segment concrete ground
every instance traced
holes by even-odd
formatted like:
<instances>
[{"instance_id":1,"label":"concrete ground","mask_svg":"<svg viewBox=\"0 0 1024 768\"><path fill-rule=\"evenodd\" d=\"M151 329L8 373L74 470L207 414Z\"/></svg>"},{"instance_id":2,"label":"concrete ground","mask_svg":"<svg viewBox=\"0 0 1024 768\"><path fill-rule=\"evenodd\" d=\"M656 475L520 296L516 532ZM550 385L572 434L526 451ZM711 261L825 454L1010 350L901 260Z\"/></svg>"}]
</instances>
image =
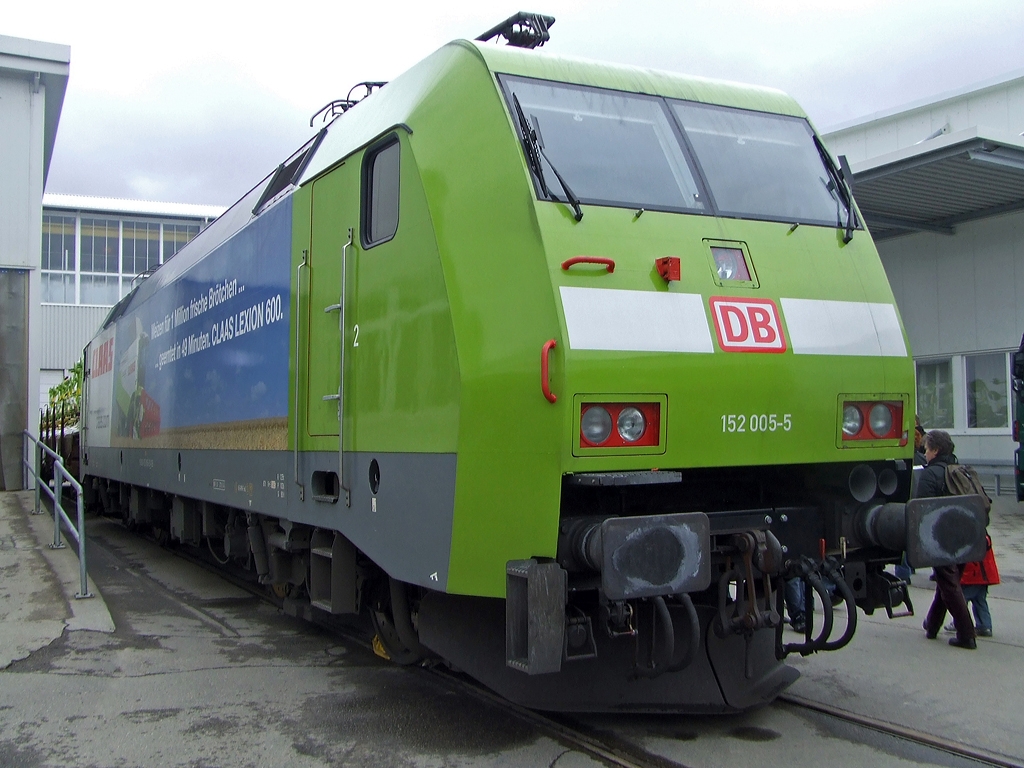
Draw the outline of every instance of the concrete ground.
<instances>
[{"instance_id":1,"label":"concrete ground","mask_svg":"<svg viewBox=\"0 0 1024 768\"><path fill-rule=\"evenodd\" d=\"M265 601L107 519L89 520L88 566L106 599L74 600L77 584L51 575L44 544L52 537L52 518L29 516L30 494L0 494L0 558L0 648L15 648L0 675L0 767L31 768L38 766L369 766L549 766L557 760L560 768L582 768L598 764L539 731L536 727L483 700L449 689L421 671L402 668L377 658L368 648L286 615ZM87 603L108 619L82 627L79 616ZM67 549L49 554L70 557L77 578L77 559Z\"/></svg>"},{"instance_id":2,"label":"concrete ground","mask_svg":"<svg viewBox=\"0 0 1024 768\"><path fill-rule=\"evenodd\" d=\"M828 702L852 712L903 725L1004 755L1024 763L1024 564L1024 505L1005 495L994 500L989 529L1002 583L989 589L988 603L993 617L993 638L979 638L977 652L948 647L948 635L941 632L937 640L926 640L921 624L935 591L927 570L919 571L912 577L912 597L917 615L890 621L882 610L870 617L861 615L857 633L850 646L840 652L792 660L803 675L789 692L811 700Z\"/></svg>"},{"instance_id":3,"label":"concrete ground","mask_svg":"<svg viewBox=\"0 0 1024 768\"><path fill-rule=\"evenodd\" d=\"M83 630L113 633L114 625L102 596L93 582L89 581L90 592L94 597L77 601L73 596L80 591L79 559L73 546L55 550L46 545L53 543L53 517L47 514L32 515L34 500L32 493L0 493L0 632L0 669L51 643L62 635L66 628L71 631Z\"/></svg>"},{"instance_id":4,"label":"concrete ground","mask_svg":"<svg viewBox=\"0 0 1024 768\"><path fill-rule=\"evenodd\" d=\"M377 659L365 647L288 616L241 589L103 518L89 521L91 591L99 596L78 601L78 561L73 549L51 551L52 517L31 515L31 494L0 494L0 766L323 766L327 765L494 766L590 766L598 763L533 725L468 694L448 689L416 670L403 669ZM972 653L925 639L919 623L932 595L926 572L915 575L913 595L918 616L889 621L883 612L861 617L858 634L845 650L791 661L804 675L788 693L1003 754L1009 763L1024 763L1024 735L1020 726L1024 692L1024 506L1003 497L997 500L990 529L1004 582L990 592L996 634ZM640 746L669 763L714 766L826 763L859 766L966 765L965 761L781 704L732 717L588 715L576 721L600 735Z\"/></svg>"}]
</instances>

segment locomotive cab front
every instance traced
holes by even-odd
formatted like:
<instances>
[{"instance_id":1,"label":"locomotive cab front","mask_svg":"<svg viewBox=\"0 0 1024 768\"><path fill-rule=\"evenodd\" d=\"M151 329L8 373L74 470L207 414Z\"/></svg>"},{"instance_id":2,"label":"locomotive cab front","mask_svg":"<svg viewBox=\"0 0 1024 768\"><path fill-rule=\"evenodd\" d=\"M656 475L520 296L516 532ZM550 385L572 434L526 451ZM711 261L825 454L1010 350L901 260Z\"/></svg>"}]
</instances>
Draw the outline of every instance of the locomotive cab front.
<instances>
[{"instance_id":1,"label":"locomotive cab front","mask_svg":"<svg viewBox=\"0 0 1024 768\"><path fill-rule=\"evenodd\" d=\"M546 262L559 323L535 347L540 359L537 398L561 424L557 547L506 563L505 662L516 674L470 670L508 696L544 708L576 707L582 696L557 693L586 685L594 706L643 707L658 679L686 670L694 686L669 698L684 709L738 709L769 700L795 677L780 661L788 654L841 649L855 632L857 610L912 611L906 585L883 570L906 550L917 567L961 561L975 550L981 528L977 500L909 504L914 375L905 333L877 252L857 213L849 185L797 105L778 92L608 68L552 67L560 79L542 76L518 54L486 50L533 197L539 256ZM823 620L797 642L784 643L782 587L788 579L802 579ZM454 651L427 622L428 641ZM738 655L745 659L739 674L731 666Z\"/></svg>"}]
</instances>

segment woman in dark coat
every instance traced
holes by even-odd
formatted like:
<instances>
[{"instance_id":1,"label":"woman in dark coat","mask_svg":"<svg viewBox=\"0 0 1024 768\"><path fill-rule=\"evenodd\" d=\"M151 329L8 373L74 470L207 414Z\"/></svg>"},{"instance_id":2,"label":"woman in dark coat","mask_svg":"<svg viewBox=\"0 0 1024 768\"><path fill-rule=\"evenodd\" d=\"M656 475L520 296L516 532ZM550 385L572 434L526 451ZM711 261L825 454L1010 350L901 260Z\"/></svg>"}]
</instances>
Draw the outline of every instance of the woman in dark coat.
<instances>
[{"instance_id":1,"label":"woman in dark coat","mask_svg":"<svg viewBox=\"0 0 1024 768\"><path fill-rule=\"evenodd\" d=\"M960 583L963 566L953 565L933 568L936 587L935 596L924 623L925 635L930 639L936 638L945 618L947 608L952 617L957 636L949 640L950 645L966 649L976 649L976 633ZM945 478L947 465L958 463L954 451L954 444L947 432L940 430L932 430L925 435L924 442L926 465L920 474L915 492L915 498L948 496Z\"/></svg>"}]
</instances>

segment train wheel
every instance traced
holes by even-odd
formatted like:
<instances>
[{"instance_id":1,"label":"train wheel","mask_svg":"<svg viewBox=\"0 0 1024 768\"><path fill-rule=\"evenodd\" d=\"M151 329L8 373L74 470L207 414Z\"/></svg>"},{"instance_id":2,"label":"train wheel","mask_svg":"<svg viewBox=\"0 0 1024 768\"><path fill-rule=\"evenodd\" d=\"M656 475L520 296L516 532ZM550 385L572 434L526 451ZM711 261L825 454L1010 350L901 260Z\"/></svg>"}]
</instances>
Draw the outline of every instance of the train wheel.
<instances>
[{"instance_id":1,"label":"train wheel","mask_svg":"<svg viewBox=\"0 0 1024 768\"><path fill-rule=\"evenodd\" d=\"M390 616L380 611L374 610L371 613L371 618L376 635L374 640L379 642L389 659L399 665L413 665L422 660L423 656L417 651L405 647L398 635Z\"/></svg>"},{"instance_id":2,"label":"train wheel","mask_svg":"<svg viewBox=\"0 0 1024 768\"><path fill-rule=\"evenodd\" d=\"M282 599L286 598L291 595L292 591L293 591L291 583L286 582L284 583L276 583L271 585L271 589L275 597Z\"/></svg>"},{"instance_id":3,"label":"train wheel","mask_svg":"<svg viewBox=\"0 0 1024 768\"><path fill-rule=\"evenodd\" d=\"M424 649L416 642L415 647L411 647L404 642L395 623L392 595L401 590L402 602L405 602L405 585L385 577L380 592L380 596L370 611L371 620L376 634L374 646L378 643L392 661L400 665L411 665L420 662L424 657ZM407 605L399 607L407 611L405 621L410 622Z\"/></svg>"}]
</instances>

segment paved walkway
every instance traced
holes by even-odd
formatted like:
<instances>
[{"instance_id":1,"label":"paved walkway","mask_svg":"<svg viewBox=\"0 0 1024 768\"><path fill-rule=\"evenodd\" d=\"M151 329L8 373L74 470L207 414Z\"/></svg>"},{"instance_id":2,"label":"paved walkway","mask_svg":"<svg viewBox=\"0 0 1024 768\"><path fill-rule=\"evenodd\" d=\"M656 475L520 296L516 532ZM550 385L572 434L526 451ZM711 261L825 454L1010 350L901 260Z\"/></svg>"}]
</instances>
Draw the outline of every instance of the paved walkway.
<instances>
[{"instance_id":1,"label":"paved walkway","mask_svg":"<svg viewBox=\"0 0 1024 768\"><path fill-rule=\"evenodd\" d=\"M94 584L89 588L97 597L77 601L78 563L74 549L50 550L52 516L31 514L31 493L0 493L0 669L32 655L3 674L20 671L0 688L0 726L36 729L9 748L41 750L61 735L64 722L83 718L101 698L109 703L87 733L91 751L80 746L76 764L108 764L106 754L110 717L135 700L141 717L164 712L157 699L178 701L198 683L193 679L152 672L185 664L191 674L225 674L237 664L263 666L270 677L252 678L253 669L238 671L238 686L255 686L263 692L245 705L254 708L275 680L286 686L269 697L286 706L259 721L261 730L299 708L304 697L342 696L353 684L345 675L332 680L319 667L333 659L323 651L320 629L295 623L248 596L210 590L216 578L127 533L111 520L92 521L103 531L100 543L123 551L133 565L123 569L97 549L97 574L104 574L119 625L116 635L97 635L86 631L115 632L109 610ZM883 610L860 618L858 632L848 649L788 660L803 673L789 694L979 747L1024 765L1024 731L1020 727L1024 696L1024 508L1006 495L995 500L990 528L1003 582L989 591L995 636L979 639L978 651L964 651L925 638L920 622L934 591L924 570L913 577L913 596L918 616L889 620ZM687 718L701 740L671 747L684 750L689 764L706 747L708 766L722 762L712 758L733 741L711 738L720 729L764 728L780 734L779 741L761 745L752 765L805 757L825 737L808 724L805 740L785 706L769 707L734 718ZM170 729L158 749L169 749L211 712L180 710L181 729ZM118 738L130 740L141 765L153 752L157 731L136 732L127 726ZM375 678L365 686L372 701L398 680L417 681L381 664L387 683ZM620 727L632 723L648 736L676 719L614 717ZM155 616L155 605L180 592L195 602ZM554 745L543 739L529 748L540 750L522 763L548 764ZM168 586L140 593L138 569ZM138 688L141 680L168 681L168 687L143 697ZM0 764L34 765L46 762L21 753L9 762L0 748ZM223 685L223 707L238 707L238 688ZM461 727L455 727L441 754L458 751ZM211 640L191 626L200 620L217 630ZM352 651L356 671L377 663ZM263 621L270 629L225 632L226 625L245 628ZM869 748L858 764L877 764L876 747ZM310 713L304 733L322 719L320 711ZM174 646L195 634L199 648ZM333 743L338 733L323 733L324 744ZM303 669L312 676L296 688ZM214 748L204 742L193 757ZM338 757L328 750L322 757L327 763ZM239 734L238 755L247 753ZM282 676L281 664L292 670Z\"/></svg>"},{"instance_id":2,"label":"paved walkway","mask_svg":"<svg viewBox=\"0 0 1024 768\"><path fill-rule=\"evenodd\" d=\"M114 632L114 625L105 603L94 583L89 582L92 598L77 600L74 596L80 589L79 562L74 544L58 551L47 547L53 540L53 517L48 514L33 515L34 498L31 492L0 492L0 670L48 645L67 631L85 630Z\"/></svg>"},{"instance_id":3,"label":"paved walkway","mask_svg":"<svg viewBox=\"0 0 1024 768\"><path fill-rule=\"evenodd\" d=\"M1011 497L1002 495L994 501L989 529L1002 580L1001 585L990 587L988 600L993 618L993 638L978 638L978 651L967 651L947 646L948 635L941 631L938 640L928 641L921 626L934 592L934 584L927 579L931 569L918 571L912 578L912 595L917 615L889 621L883 609L870 617L860 614L857 633L850 646L836 653L822 653L803 659L790 657L788 661L801 670L802 678L788 691L795 695L836 706L858 714L906 726L974 746L1024 762L1024 683L1024 506Z\"/></svg>"}]
</instances>

